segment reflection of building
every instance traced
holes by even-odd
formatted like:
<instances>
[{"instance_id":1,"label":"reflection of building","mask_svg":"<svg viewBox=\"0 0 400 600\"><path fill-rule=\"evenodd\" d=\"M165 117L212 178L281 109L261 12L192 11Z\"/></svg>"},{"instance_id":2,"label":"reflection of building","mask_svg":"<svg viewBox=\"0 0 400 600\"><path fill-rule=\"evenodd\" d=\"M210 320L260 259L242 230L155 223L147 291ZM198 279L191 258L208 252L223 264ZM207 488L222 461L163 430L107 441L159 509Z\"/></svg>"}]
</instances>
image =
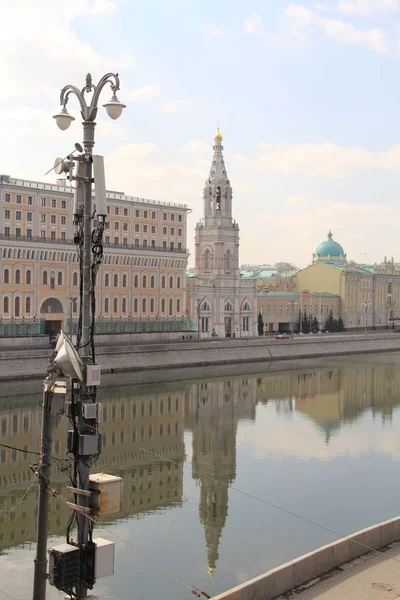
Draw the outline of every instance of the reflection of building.
<instances>
[{"instance_id":1,"label":"reflection of building","mask_svg":"<svg viewBox=\"0 0 400 600\"><path fill-rule=\"evenodd\" d=\"M230 337L247 337L256 334L256 282L252 280L241 280L239 268L239 227L232 217L232 189L226 170L222 153L222 136L218 129L214 139L214 154L209 176L206 182L203 194L203 218L196 224L195 243L195 271L188 274L188 298L187 303L192 317L196 319L199 335L206 338L214 335Z\"/></svg>"},{"instance_id":2,"label":"reflection of building","mask_svg":"<svg viewBox=\"0 0 400 600\"><path fill-rule=\"evenodd\" d=\"M342 424L354 422L365 410L371 409L374 415L381 414L383 421L391 419L394 407L400 404L400 372L393 365L354 365L337 369L327 369L271 374L257 378L257 400L263 403L275 400L277 412L288 412L295 410L311 419L323 432L327 443L335 431L339 430Z\"/></svg>"},{"instance_id":3,"label":"reflection of building","mask_svg":"<svg viewBox=\"0 0 400 600\"><path fill-rule=\"evenodd\" d=\"M190 394L186 418L188 426L193 430L193 477L200 485L200 498L199 513L200 521L204 527L208 558L208 568L210 575L214 573L219 555L218 550L221 536L228 513L228 489L236 476L236 440L237 426L240 419L255 420L255 378L249 378L218 381L211 381L194 384Z\"/></svg>"},{"instance_id":4,"label":"reflection of building","mask_svg":"<svg viewBox=\"0 0 400 600\"><path fill-rule=\"evenodd\" d=\"M0 235L0 282L1 286L0 312L4 325L14 319L14 324L23 323L22 319L45 320L47 329L59 329L62 324L65 330L70 310L73 318L77 319L78 303L74 300L79 294L79 264L73 241L72 216L72 192L64 180L59 180L55 185L15 179L0 174L0 201L2 209ZM185 314L185 275L187 263L186 236L187 205L161 202L127 196L123 193L107 192L108 213L104 238L105 252L104 262L97 281L99 314L104 318L177 317Z\"/></svg>"},{"instance_id":5,"label":"reflection of building","mask_svg":"<svg viewBox=\"0 0 400 600\"><path fill-rule=\"evenodd\" d=\"M118 398L119 389L107 390L112 398L103 402L101 430L103 437L102 452L96 464L95 471L112 473L124 478L124 494L122 511L114 518L120 518L143 514L172 506L182 501L184 445L183 437L184 425L184 397L182 391L160 392L129 397L129 388L124 388ZM8 512L21 498L32 480L32 473L28 466L36 460L34 456L26 455L10 449L0 448L0 512ZM38 450L41 418L40 410L36 408L9 409L6 413L0 413L0 424L3 443L27 449ZM35 540L36 536L36 519L31 516L36 513L37 494L33 490L13 513L0 515L0 550ZM57 499L50 501L49 529L50 535L64 535L70 509ZM65 455L67 422L62 419L53 433L53 455L62 459ZM53 463L51 480L58 491L66 496L66 476L59 473ZM163 460L163 458L178 462L179 466ZM148 450L164 458L154 457Z\"/></svg>"}]
</instances>

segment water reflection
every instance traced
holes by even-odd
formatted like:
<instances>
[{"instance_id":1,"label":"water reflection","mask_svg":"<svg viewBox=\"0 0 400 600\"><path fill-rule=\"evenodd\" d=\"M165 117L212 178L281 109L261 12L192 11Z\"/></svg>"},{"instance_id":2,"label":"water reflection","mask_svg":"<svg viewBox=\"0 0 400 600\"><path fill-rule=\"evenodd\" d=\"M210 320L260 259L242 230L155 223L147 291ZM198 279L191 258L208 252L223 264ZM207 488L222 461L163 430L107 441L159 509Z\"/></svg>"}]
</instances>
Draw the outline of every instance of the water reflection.
<instances>
[{"instance_id":1,"label":"water reflection","mask_svg":"<svg viewBox=\"0 0 400 600\"><path fill-rule=\"evenodd\" d=\"M313 425L318 433L319 443L325 448L344 425L355 424L367 411L384 426L392 422L394 410L400 405L400 370L396 364L352 364L350 360L346 366L295 371L152 386L130 386L101 389L103 448L95 470L120 475L124 480L123 509L116 519L141 518L173 508L184 509L184 495L185 429L192 444L185 449L192 459L191 474L198 490L198 518L202 527L204 538L190 542L206 546L208 571L213 576L219 559L222 534L228 523L229 487L237 477L237 438L240 424L256 424L261 416L268 425L274 413L274 426L291 422L294 429L301 430L301 420ZM33 542L36 535L36 490L20 501L33 477L29 465L34 457L10 449L0 448L0 533L0 553ZM40 397L32 397L3 400L0 410L1 443L38 451L40 430ZM70 510L55 498L50 507L50 535L63 537ZM60 458L65 457L67 423L63 419L53 431L53 454ZM52 479L54 487L65 495L66 476L54 469ZM289 438L281 436L280 445L289 444ZM301 455L302 445L301 440L296 449ZM257 434L266 438L266 433L261 431ZM16 510L7 514L17 504Z\"/></svg>"}]
</instances>

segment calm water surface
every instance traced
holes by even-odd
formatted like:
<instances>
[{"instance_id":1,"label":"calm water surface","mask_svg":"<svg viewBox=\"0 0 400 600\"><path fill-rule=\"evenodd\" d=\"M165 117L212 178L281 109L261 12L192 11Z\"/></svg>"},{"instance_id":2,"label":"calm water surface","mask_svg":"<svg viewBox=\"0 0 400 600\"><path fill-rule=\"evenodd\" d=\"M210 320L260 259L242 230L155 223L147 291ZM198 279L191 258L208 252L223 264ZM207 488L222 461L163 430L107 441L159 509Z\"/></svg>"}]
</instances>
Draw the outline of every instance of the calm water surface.
<instances>
[{"instance_id":1,"label":"calm water surface","mask_svg":"<svg viewBox=\"0 0 400 600\"><path fill-rule=\"evenodd\" d=\"M336 538L332 534L247 496L240 490L344 534L398 515L400 442L398 434L400 417L400 354L315 361L314 368L289 368L283 372L140 386L101 388L103 449L94 471L120 475L124 480L124 509L114 520L110 517L97 528L97 535L116 542L116 576L98 580L95 590L101 599L154 598L175 599L194 597L175 578L215 594ZM6 513L20 501L32 479L29 464L33 458L0 447L0 567L0 588L16 600L31 598L37 494L34 487L13 512ZM39 394L10 398L0 388L0 422L2 443L38 450L40 427L40 384L35 383ZM50 546L62 542L70 510L57 499L51 499ZM54 455L64 457L67 425L62 418L53 432ZM67 497L65 476L54 469L53 487ZM61 598L58 591L49 587L48 599Z\"/></svg>"}]
</instances>

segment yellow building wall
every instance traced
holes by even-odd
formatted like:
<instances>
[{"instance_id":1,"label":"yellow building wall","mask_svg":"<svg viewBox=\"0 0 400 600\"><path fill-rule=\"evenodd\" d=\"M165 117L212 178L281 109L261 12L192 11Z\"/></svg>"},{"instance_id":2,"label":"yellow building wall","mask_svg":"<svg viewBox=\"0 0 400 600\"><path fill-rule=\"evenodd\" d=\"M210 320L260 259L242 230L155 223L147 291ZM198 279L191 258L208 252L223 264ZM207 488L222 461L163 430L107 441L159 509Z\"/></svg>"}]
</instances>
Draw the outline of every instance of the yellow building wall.
<instances>
[{"instance_id":1,"label":"yellow building wall","mask_svg":"<svg viewBox=\"0 0 400 600\"><path fill-rule=\"evenodd\" d=\"M297 281L298 291L307 290L314 292L321 293L325 292L338 295L341 294L340 284L341 272L340 270L320 262L301 270L297 274Z\"/></svg>"}]
</instances>

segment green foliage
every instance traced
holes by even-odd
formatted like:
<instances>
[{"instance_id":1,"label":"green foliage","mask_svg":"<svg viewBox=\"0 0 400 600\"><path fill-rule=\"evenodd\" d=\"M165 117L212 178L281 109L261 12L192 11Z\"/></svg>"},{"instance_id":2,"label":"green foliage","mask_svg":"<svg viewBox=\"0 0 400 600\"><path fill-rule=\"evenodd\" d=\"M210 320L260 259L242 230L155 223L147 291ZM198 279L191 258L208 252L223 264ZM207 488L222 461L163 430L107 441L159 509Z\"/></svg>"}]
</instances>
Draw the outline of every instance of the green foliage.
<instances>
[{"instance_id":1,"label":"green foliage","mask_svg":"<svg viewBox=\"0 0 400 600\"><path fill-rule=\"evenodd\" d=\"M263 335L263 329L264 325L263 318L261 312L258 315L257 325L258 329L258 335L261 336Z\"/></svg>"},{"instance_id":2,"label":"green foliage","mask_svg":"<svg viewBox=\"0 0 400 600\"><path fill-rule=\"evenodd\" d=\"M332 309L329 314L329 316L325 323L325 329L329 331L330 332L336 332L343 331L344 329L344 324L342 318L336 319L333 316Z\"/></svg>"}]
</instances>

